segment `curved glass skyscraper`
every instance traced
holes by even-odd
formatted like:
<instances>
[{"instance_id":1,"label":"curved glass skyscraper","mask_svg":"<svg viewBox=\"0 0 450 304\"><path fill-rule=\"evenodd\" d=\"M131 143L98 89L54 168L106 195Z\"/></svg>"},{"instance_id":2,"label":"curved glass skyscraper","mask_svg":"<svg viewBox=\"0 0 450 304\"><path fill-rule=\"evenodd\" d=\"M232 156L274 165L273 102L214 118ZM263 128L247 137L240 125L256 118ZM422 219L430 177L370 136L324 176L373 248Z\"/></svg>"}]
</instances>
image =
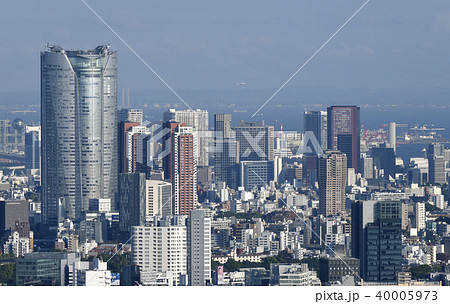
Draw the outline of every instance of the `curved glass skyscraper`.
<instances>
[{"instance_id":1,"label":"curved glass skyscraper","mask_svg":"<svg viewBox=\"0 0 450 304\"><path fill-rule=\"evenodd\" d=\"M109 46L99 46L93 50L66 50L58 46L48 45L49 50L41 53L41 106L42 140L42 194L43 220L52 226L56 225L59 217L63 216L76 220L81 219L83 212L89 210L89 198L109 198L113 200L117 186L117 143L116 139L117 95L117 57L116 52L111 51Z\"/></svg>"}]
</instances>

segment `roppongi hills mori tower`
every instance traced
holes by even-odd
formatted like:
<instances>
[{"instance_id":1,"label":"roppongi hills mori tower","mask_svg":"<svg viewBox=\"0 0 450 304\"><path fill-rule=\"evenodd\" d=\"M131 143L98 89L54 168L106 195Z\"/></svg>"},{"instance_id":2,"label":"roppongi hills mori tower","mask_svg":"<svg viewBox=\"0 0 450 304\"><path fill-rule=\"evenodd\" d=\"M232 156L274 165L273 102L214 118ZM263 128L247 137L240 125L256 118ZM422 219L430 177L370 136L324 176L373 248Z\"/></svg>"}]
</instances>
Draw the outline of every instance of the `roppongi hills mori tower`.
<instances>
[{"instance_id":1,"label":"roppongi hills mori tower","mask_svg":"<svg viewBox=\"0 0 450 304\"><path fill-rule=\"evenodd\" d=\"M49 50L41 53L41 112L42 134L42 196L43 220L51 226L56 226L59 218L64 217L80 221L84 211L89 211L89 198L110 198L112 202L112 209L116 209L114 203L114 197L117 186L117 127L116 123L117 109L117 57L116 52L111 51L109 45L99 46L93 50L66 50L58 46L48 45Z\"/></svg>"}]
</instances>

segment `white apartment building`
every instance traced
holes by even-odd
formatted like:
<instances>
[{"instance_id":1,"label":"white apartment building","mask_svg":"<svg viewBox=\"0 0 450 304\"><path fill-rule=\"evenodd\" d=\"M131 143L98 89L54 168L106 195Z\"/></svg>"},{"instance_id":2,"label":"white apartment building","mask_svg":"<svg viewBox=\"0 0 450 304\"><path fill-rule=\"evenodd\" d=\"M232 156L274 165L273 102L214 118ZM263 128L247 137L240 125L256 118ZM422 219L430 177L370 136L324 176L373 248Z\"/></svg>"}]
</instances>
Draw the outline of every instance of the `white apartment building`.
<instances>
[{"instance_id":1,"label":"white apartment building","mask_svg":"<svg viewBox=\"0 0 450 304\"><path fill-rule=\"evenodd\" d=\"M419 231L425 229L426 225L425 207L425 203L418 202L415 206L415 223L416 227Z\"/></svg>"},{"instance_id":2,"label":"white apartment building","mask_svg":"<svg viewBox=\"0 0 450 304\"><path fill-rule=\"evenodd\" d=\"M204 210L192 210L188 221L187 232L188 254L188 270L189 286L205 286L211 283L211 219L205 216Z\"/></svg>"},{"instance_id":3,"label":"white apartment building","mask_svg":"<svg viewBox=\"0 0 450 304\"><path fill-rule=\"evenodd\" d=\"M179 285L181 275L187 275L187 241L186 226L175 226L164 222L160 222L158 227L132 226L132 235L134 235L132 242L132 264L138 265L141 271L158 273L171 272L174 277L174 284Z\"/></svg>"},{"instance_id":4,"label":"white apartment building","mask_svg":"<svg viewBox=\"0 0 450 304\"><path fill-rule=\"evenodd\" d=\"M146 180L146 205L145 215L147 223L153 217L157 215L161 215L166 216L172 214L172 183L159 180Z\"/></svg>"}]
</instances>

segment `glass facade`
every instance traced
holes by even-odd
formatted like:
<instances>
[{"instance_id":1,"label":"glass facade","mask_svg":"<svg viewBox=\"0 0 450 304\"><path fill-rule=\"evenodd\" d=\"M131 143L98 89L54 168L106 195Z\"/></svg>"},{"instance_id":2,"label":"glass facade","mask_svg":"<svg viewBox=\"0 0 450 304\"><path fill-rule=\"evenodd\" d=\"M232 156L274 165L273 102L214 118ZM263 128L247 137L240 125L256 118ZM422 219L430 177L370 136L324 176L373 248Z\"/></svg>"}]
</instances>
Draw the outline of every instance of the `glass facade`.
<instances>
[{"instance_id":1,"label":"glass facade","mask_svg":"<svg viewBox=\"0 0 450 304\"><path fill-rule=\"evenodd\" d=\"M352 207L352 253L353 257L359 258L361 262L361 276L365 281L374 282L395 282L397 278L397 273L401 271L402 267L402 243L401 239L402 233L401 213L403 204L399 201L366 201L354 203Z\"/></svg>"},{"instance_id":2,"label":"glass facade","mask_svg":"<svg viewBox=\"0 0 450 304\"><path fill-rule=\"evenodd\" d=\"M61 262L57 259L35 259L31 260L27 259L18 259L16 262L16 284L19 286L61 286L61 271L60 267Z\"/></svg>"},{"instance_id":3,"label":"glass facade","mask_svg":"<svg viewBox=\"0 0 450 304\"><path fill-rule=\"evenodd\" d=\"M116 52L112 52L108 46L99 46L95 50L77 51L65 50L56 46L49 46L49 51L41 52L41 98L42 132L42 181L43 211L44 221L55 226L58 217L57 210L58 201L63 199L66 217L79 220L83 211L88 211L90 198L109 198L113 200L117 185L117 145L116 141L117 93L117 63Z\"/></svg>"}]
</instances>

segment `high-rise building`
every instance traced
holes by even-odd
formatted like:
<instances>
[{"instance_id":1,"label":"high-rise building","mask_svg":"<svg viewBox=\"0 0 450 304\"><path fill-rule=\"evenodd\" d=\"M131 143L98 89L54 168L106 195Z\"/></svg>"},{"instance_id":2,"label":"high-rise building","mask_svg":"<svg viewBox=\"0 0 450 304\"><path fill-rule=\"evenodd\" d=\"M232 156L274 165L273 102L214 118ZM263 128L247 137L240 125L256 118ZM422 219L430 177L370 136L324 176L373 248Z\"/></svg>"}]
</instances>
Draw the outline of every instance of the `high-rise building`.
<instances>
[{"instance_id":1,"label":"high-rise building","mask_svg":"<svg viewBox=\"0 0 450 304\"><path fill-rule=\"evenodd\" d=\"M25 137L25 125L20 118L16 118L12 123L10 120L0 120L0 152L10 153L24 151L25 140L24 135Z\"/></svg>"},{"instance_id":2,"label":"high-rise building","mask_svg":"<svg viewBox=\"0 0 450 304\"><path fill-rule=\"evenodd\" d=\"M146 180L146 219L148 222L150 218L159 215L168 216L172 214L172 184L161 180Z\"/></svg>"},{"instance_id":3,"label":"high-rise building","mask_svg":"<svg viewBox=\"0 0 450 304\"><path fill-rule=\"evenodd\" d=\"M172 137L171 151L172 163L171 170L172 168L171 181L172 181L173 205L172 210L173 214L189 215L191 209L192 211L198 201L197 194L197 158L195 153L196 149L196 142L192 127L177 126Z\"/></svg>"},{"instance_id":4,"label":"high-rise building","mask_svg":"<svg viewBox=\"0 0 450 304\"><path fill-rule=\"evenodd\" d=\"M240 175L239 173L240 181L239 186L243 187L249 191L256 187L256 188L265 186L270 185L270 182L274 180L274 161L242 161L239 166L240 168Z\"/></svg>"},{"instance_id":5,"label":"high-rise building","mask_svg":"<svg viewBox=\"0 0 450 304\"><path fill-rule=\"evenodd\" d=\"M8 140L8 136L10 124L10 120L0 120L0 151L2 152L6 152L7 150Z\"/></svg>"},{"instance_id":6,"label":"high-rise building","mask_svg":"<svg viewBox=\"0 0 450 304\"><path fill-rule=\"evenodd\" d=\"M361 276L363 280L371 282L395 282L397 278L397 274L402 268L402 203L399 201L361 201L352 204L352 256L356 258L360 259Z\"/></svg>"},{"instance_id":7,"label":"high-rise building","mask_svg":"<svg viewBox=\"0 0 450 304\"><path fill-rule=\"evenodd\" d=\"M373 179L374 177L374 159L365 155L361 158L361 172L362 174L365 179Z\"/></svg>"},{"instance_id":8,"label":"high-rise building","mask_svg":"<svg viewBox=\"0 0 450 304\"><path fill-rule=\"evenodd\" d=\"M138 171L138 155L140 152L138 148L138 141L141 136L142 139L142 135L146 136L151 135L147 127L142 125L138 126L133 126L127 130L125 137L125 152L126 172L130 173Z\"/></svg>"},{"instance_id":9,"label":"high-rise building","mask_svg":"<svg viewBox=\"0 0 450 304\"><path fill-rule=\"evenodd\" d=\"M29 205L28 201L24 200L7 200L5 201L0 201L0 236L7 230L14 230L17 223L29 223Z\"/></svg>"},{"instance_id":10,"label":"high-rise building","mask_svg":"<svg viewBox=\"0 0 450 304\"><path fill-rule=\"evenodd\" d=\"M344 153L337 151L327 151L324 156L318 158L318 173L319 195L319 205L320 213L325 216L342 214L345 210L345 188L347 184L347 157Z\"/></svg>"},{"instance_id":11,"label":"high-rise building","mask_svg":"<svg viewBox=\"0 0 450 304\"><path fill-rule=\"evenodd\" d=\"M302 177L303 185L306 186L310 187L314 187L318 177L317 176L317 165L318 159L317 155L306 154L303 156L302 169Z\"/></svg>"},{"instance_id":12,"label":"high-rise building","mask_svg":"<svg viewBox=\"0 0 450 304\"><path fill-rule=\"evenodd\" d=\"M318 142L321 146L322 150L327 150L327 112L323 111L304 111L304 132L311 131L315 136Z\"/></svg>"},{"instance_id":13,"label":"high-rise building","mask_svg":"<svg viewBox=\"0 0 450 304\"><path fill-rule=\"evenodd\" d=\"M123 173L119 174L119 188L118 195L120 210L120 230L123 232L130 232L132 226L141 226L145 224L146 218L146 178L144 173L139 173Z\"/></svg>"},{"instance_id":14,"label":"high-rise building","mask_svg":"<svg viewBox=\"0 0 450 304\"><path fill-rule=\"evenodd\" d=\"M187 220L187 256L188 260L187 265L188 277L190 286L205 286L211 284L211 219L205 216L204 210L191 210L190 216Z\"/></svg>"},{"instance_id":15,"label":"high-rise building","mask_svg":"<svg viewBox=\"0 0 450 304\"><path fill-rule=\"evenodd\" d=\"M232 137L231 128L231 114L215 114L214 117L215 136L214 159L214 177L216 185L224 182L231 188L237 188L237 173L236 166L239 162L239 143L236 139Z\"/></svg>"},{"instance_id":16,"label":"high-rise building","mask_svg":"<svg viewBox=\"0 0 450 304\"><path fill-rule=\"evenodd\" d=\"M265 125L264 121L256 122L247 122L241 121L240 125L236 127L232 127L232 129L235 133L235 137L239 144L239 161L272 161L274 158L274 127Z\"/></svg>"},{"instance_id":17,"label":"high-rise building","mask_svg":"<svg viewBox=\"0 0 450 304\"><path fill-rule=\"evenodd\" d=\"M193 127L193 133L195 137L198 144L196 148L197 162L197 166L208 166L209 150L209 144L212 138L209 133L209 115L208 111L199 109L195 110L180 110L170 109L163 113L163 123L170 122L176 122L183 123L189 127Z\"/></svg>"},{"instance_id":18,"label":"high-rise building","mask_svg":"<svg viewBox=\"0 0 450 304\"><path fill-rule=\"evenodd\" d=\"M414 207L415 213L415 229L416 227L418 231L425 229L426 223L426 214L425 203L423 202L417 202Z\"/></svg>"},{"instance_id":19,"label":"high-rise building","mask_svg":"<svg viewBox=\"0 0 450 304\"><path fill-rule=\"evenodd\" d=\"M388 125L388 147L394 149L394 153L396 150L396 123L394 122L390 122Z\"/></svg>"},{"instance_id":20,"label":"high-rise building","mask_svg":"<svg viewBox=\"0 0 450 304\"><path fill-rule=\"evenodd\" d=\"M133 127L136 127L140 125L138 122L129 122L119 121L118 126L118 136L117 134L118 142L118 172L121 173L129 173L128 171L127 148L128 138L127 134L131 131Z\"/></svg>"},{"instance_id":21,"label":"high-rise building","mask_svg":"<svg viewBox=\"0 0 450 304\"><path fill-rule=\"evenodd\" d=\"M443 145L439 143L431 143L428 147L427 153L429 169L429 182L433 184L440 184L442 185L446 183L445 162L445 149Z\"/></svg>"},{"instance_id":22,"label":"high-rise building","mask_svg":"<svg viewBox=\"0 0 450 304\"><path fill-rule=\"evenodd\" d=\"M140 172L146 173L147 177L149 178L151 174L152 170L157 170L160 165L160 161L159 156L161 152L161 142L159 141L162 129L160 124L147 124L147 131L143 133L138 135L135 139L136 155L136 170Z\"/></svg>"},{"instance_id":23,"label":"high-rise building","mask_svg":"<svg viewBox=\"0 0 450 304\"><path fill-rule=\"evenodd\" d=\"M230 138L231 136L231 123L232 115L230 114L215 114L214 117L214 131L222 135L222 138ZM217 133L216 136L220 136Z\"/></svg>"},{"instance_id":24,"label":"high-rise building","mask_svg":"<svg viewBox=\"0 0 450 304\"><path fill-rule=\"evenodd\" d=\"M330 150L339 150L347 155L347 168L354 168L357 172L359 169L358 165L360 157L360 108L356 106L333 106L328 107L327 120L327 129L328 135L327 148Z\"/></svg>"},{"instance_id":25,"label":"high-rise building","mask_svg":"<svg viewBox=\"0 0 450 304\"><path fill-rule=\"evenodd\" d=\"M395 164L395 155L394 148L378 147L380 148L372 148L371 155L373 160L373 164L377 170L383 169L384 173L384 178L389 181L389 177L396 179L395 178L396 169Z\"/></svg>"},{"instance_id":26,"label":"high-rise building","mask_svg":"<svg viewBox=\"0 0 450 304\"><path fill-rule=\"evenodd\" d=\"M149 273L155 275L170 271L174 276L174 281L177 286L180 282L180 276L187 276L187 230L183 219L178 220L174 219L164 218L154 220L153 225L143 226L136 226L132 227L132 248L131 263L138 266L142 277L142 273Z\"/></svg>"},{"instance_id":27,"label":"high-rise building","mask_svg":"<svg viewBox=\"0 0 450 304\"><path fill-rule=\"evenodd\" d=\"M67 216L72 219L80 220L84 211L89 209L89 199L98 197L114 199L117 188L117 83L117 55L108 45L100 46L93 50L66 50L58 46L49 45L49 50L41 53L41 105L42 139L42 184L43 220L52 226L57 224L58 200L64 199L64 206Z\"/></svg>"},{"instance_id":28,"label":"high-rise building","mask_svg":"<svg viewBox=\"0 0 450 304\"><path fill-rule=\"evenodd\" d=\"M27 126L25 133L25 169L30 170L36 169L40 169L41 155L41 126Z\"/></svg>"},{"instance_id":29,"label":"high-rise building","mask_svg":"<svg viewBox=\"0 0 450 304\"><path fill-rule=\"evenodd\" d=\"M133 109L123 108L118 110L118 122L133 122L141 124L143 121L143 110L141 109Z\"/></svg>"},{"instance_id":30,"label":"high-rise building","mask_svg":"<svg viewBox=\"0 0 450 304\"><path fill-rule=\"evenodd\" d=\"M162 151L161 155L162 159L162 169L164 173L164 178L172 180L172 176L173 170L172 171L173 160L172 147L172 143L175 131L178 126L187 126L183 123L168 121L163 123L162 147Z\"/></svg>"}]
</instances>

